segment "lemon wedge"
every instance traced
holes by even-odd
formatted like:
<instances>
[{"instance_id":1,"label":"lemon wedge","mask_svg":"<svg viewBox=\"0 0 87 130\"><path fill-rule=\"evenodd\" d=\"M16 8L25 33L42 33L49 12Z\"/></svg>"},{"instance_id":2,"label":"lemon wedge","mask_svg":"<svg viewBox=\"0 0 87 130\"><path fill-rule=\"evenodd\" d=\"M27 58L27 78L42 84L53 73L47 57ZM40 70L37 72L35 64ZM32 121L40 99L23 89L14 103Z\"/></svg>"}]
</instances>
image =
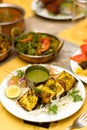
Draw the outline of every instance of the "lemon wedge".
<instances>
[{"instance_id":1,"label":"lemon wedge","mask_svg":"<svg viewBox=\"0 0 87 130\"><path fill-rule=\"evenodd\" d=\"M21 91L20 87L16 85L12 85L8 87L5 89L5 95L9 98L16 98L20 95Z\"/></svg>"}]
</instances>

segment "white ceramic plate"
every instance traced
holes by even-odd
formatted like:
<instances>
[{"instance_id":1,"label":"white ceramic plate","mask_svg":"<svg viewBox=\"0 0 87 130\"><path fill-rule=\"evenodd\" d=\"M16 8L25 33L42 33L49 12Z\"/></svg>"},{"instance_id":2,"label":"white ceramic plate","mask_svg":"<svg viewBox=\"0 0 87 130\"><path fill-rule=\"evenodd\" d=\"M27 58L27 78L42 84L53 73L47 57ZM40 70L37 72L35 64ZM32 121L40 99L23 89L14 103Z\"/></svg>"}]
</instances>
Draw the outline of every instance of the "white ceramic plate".
<instances>
[{"instance_id":1,"label":"white ceramic plate","mask_svg":"<svg viewBox=\"0 0 87 130\"><path fill-rule=\"evenodd\" d=\"M61 13L57 15L52 15L46 10L48 9L42 8L41 4L38 3L38 0L33 0L32 5L31 6L33 11L39 16L50 19L59 20L67 20L72 19L72 15L71 14L69 15L63 14ZM75 18L76 19L78 19L84 17L84 14L82 13Z\"/></svg>"},{"instance_id":2,"label":"white ceramic plate","mask_svg":"<svg viewBox=\"0 0 87 130\"><path fill-rule=\"evenodd\" d=\"M76 74L75 69L76 71L76 68L80 67L77 62L76 62L73 60L72 59L70 64L71 64L72 71L78 76L80 80L81 80L85 83L87 83L87 77L85 76L81 76L77 74ZM77 51L73 54L73 56L81 53L81 51L79 50Z\"/></svg>"},{"instance_id":3,"label":"white ceramic plate","mask_svg":"<svg viewBox=\"0 0 87 130\"><path fill-rule=\"evenodd\" d=\"M48 114L45 112L46 113L42 112L38 114L34 109L32 112L29 112L25 110L17 103L13 100L6 97L4 93L5 88L7 87L7 83L11 75L16 73L16 71L12 72L9 76L4 79L1 85L0 90L0 98L3 105L7 110L8 111L15 116L24 120L35 122L50 122L64 119L72 115L78 111L82 106L84 102L85 98L85 91L83 83L72 73L65 69L60 67L49 65L47 65L53 68L54 70L55 68L55 73L62 72L64 70L73 75L78 81L78 86L77 84L76 89L80 90L80 95L82 96L83 100L75 103L76 102L71 101L67 102L65 106L63 104L63 106L60 110L59 108L57 114ZM19 69L26 69L28 66L24 67ZM47 66L46 64L45 66ZM33 111L33 115L32 113Z\"/></svg>"}]
</instances>

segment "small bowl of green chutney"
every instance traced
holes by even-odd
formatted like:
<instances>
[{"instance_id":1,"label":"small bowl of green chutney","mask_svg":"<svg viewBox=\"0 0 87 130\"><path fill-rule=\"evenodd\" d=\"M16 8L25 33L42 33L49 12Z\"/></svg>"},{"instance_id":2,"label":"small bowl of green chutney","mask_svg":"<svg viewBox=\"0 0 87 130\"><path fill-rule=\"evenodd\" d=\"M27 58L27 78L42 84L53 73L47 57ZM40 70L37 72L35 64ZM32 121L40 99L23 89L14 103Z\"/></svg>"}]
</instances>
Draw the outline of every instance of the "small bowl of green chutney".
<instances>
[{"instance_id":1,"label":"small bowl of green chutney","mask_svg":"<svg viewBox=\"0 0 87 130\"><path fill-rule=\"evenodd\" d=\"M48 80L50 76L49 70L45 67L40 65L34 65L30 66L26 69L25 74L26 82L28 86L32 88L32 87L36 87L34 86L40 83L42 83Z\"/></svg>"}]
</instances>

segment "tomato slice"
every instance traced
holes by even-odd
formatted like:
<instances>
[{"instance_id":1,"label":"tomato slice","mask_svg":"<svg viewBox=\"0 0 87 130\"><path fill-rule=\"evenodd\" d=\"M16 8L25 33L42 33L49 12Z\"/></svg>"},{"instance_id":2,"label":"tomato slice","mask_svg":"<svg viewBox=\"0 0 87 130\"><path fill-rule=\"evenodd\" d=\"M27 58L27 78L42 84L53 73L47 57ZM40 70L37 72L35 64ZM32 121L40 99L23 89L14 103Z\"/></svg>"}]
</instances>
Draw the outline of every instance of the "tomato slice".
<instances>
[{"instance_id":1,"label":"tomato slice","mask_svg":"<svg viewBox=\"0 0 87 130\"><path fill-rule=\"evenodd\" d=\"M86 55L87 55L87 44L83 44L79 47L81 48L81 52Z\"/></svg>"},{"instance_id":2,"label":"tomato slice","mask_svg":"<svg viewBox=\"0 0 87 130\"><path fill-rule=\"evenodd\" d=\"M47 51L48 50L50 46L50 42L49 38L44 38L42 43L41 52Z\"/></svg>"},{"instance_id":3,"label":"tomato slice","mask_svg":"<svg viewBox=\"0 0 87 130\"><path fill-rule=\"evenodd\" d=\"M79 63L81 63L83 61L87 61L87 56L84 54L77 54L79 55L72 56L71 59Z\"/></svg>"}]
</instances>

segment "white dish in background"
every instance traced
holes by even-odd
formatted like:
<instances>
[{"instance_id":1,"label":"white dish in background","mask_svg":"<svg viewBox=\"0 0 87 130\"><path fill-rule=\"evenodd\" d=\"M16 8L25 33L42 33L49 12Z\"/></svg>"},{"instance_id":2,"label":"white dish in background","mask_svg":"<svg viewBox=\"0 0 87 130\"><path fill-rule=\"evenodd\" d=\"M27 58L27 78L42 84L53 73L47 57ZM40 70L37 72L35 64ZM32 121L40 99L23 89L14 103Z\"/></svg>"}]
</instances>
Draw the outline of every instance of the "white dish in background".
<instances>
[{"instance_id":1,"label":"white dish in background","mask_svg":"<svg viewBox=\"0 0 87 130\"><path fill-rule=\"evenodd\" d=\"M81 76L77 74L76 74L75 70L77 70L75 69L80 67L76 61L72 60L71 59L70 65L71 63L71 68L75 75L77 75L79 79L83 81L85 83L87 83L87 76ZM77 51L73 54L73 56L81 53L81 51L79 50Z\"/></svg>"},{"instance_id":2,"label":"white dish in background","mask_svg":"<svg viewBox=\"0 0 87 130\"><path fill-rule=\"evenodd\" d=\"M21 119L33 122L51 122L64 119L68 117L69 117L77 112L82 106L84 102L85 98L85 89L83 84L74 74L67 70L63 68L57 66L51 65L44 65L42 66L47 66L52 67L55 71L55 73L62 72L64 70L72 75L77 79L78 83L76 86L76 89L80 90L80 95L82 96L83 100L75 103L75 102L69 100L71 99L68 99L66 103L68 105L63 105L60 110L59 108L57 114L48 114L45 112L38 113L36 110L34 110L31 112L29 112L25 110L14 100L7 98L4 93L6 86L7 88L7 83L9 79L10 77L11 79L12 74L15 74L17 70L13 72L5 78L1 84L0 91L0 96L1 102L6 109L8 111L15 116ZM20 68L21 70L25 70L28 66L24 66L26 67ZM66 97L65 95L64 99ZM32 113L33 111L33 115ZM65 99L64 100L65 102Z\"/></svg>"},{"instance_id":3,"label":"white dish in background","mask_svg":"<svg viewBox=\"0 0 87 130\"><path fill-rule=\"evenodd\" d=\"M33 11L39 16L50 19L59 20L67 20L72 19L72 15L71 14L69 15L68 13L68 15L60 13L61 14L53 15L46 10L48 9L42 8L42 4L37 2L40 0L33 0L32 5L31 6ZM80 13L76 18L77 19L84 17L84 13Z\"/></svg>"}]
</instances>

